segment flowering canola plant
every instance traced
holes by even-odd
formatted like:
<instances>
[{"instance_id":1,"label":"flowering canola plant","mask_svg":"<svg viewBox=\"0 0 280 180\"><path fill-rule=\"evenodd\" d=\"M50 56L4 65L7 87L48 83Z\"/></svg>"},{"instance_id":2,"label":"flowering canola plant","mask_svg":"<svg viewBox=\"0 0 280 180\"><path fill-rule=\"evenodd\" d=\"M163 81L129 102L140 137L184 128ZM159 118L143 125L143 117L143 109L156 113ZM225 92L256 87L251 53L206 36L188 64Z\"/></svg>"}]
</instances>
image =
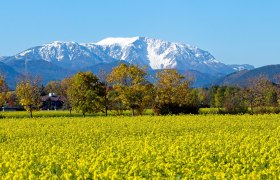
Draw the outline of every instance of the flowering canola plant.
<instances>
[{"instance_id":1,"label":"flowering canola plant","mask_svg":"<svg viewBox=\"0 0 280 180\"><path fill-rule=\"evenodd\" d=\"M93 117L83 118L75 117L71 118L63 117L23 119L14 119L10 118L0 120L0 179L7 179L226 179L275 179L280 178L280 115L244 115L240 116L236 115L185 115L183 116L164 116L160 117L154 116L132 117Z\"/></svg>"}]
</instances>

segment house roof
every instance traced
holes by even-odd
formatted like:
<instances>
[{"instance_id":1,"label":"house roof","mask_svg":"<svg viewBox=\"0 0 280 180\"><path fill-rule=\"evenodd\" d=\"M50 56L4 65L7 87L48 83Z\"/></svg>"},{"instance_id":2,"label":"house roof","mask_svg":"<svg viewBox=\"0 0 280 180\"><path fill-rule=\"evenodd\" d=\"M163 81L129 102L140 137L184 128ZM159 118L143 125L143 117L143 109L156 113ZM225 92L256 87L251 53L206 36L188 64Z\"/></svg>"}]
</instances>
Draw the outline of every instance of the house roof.
<instances>
[{"instance_id":1,"label":"house roof","mask_svg":"<svg viewBox=\"0 0 280 180\"><path fill-rule=\"evenodd\" d=\"M41 100L44 101L60 101L64 102L64 98L63 98L60 96L54 96L44 95L46 96L41 96Z\"/></svg>"}]
</instances>

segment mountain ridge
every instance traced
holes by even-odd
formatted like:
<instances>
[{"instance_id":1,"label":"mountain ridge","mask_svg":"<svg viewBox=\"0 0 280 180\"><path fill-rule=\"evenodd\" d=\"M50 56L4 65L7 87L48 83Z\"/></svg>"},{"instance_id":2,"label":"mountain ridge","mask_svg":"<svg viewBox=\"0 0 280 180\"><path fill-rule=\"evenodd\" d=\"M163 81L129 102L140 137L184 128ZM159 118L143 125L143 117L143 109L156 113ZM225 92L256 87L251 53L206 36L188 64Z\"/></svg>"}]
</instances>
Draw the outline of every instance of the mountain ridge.
<instances>
[{"instance_id":1,"label":"mountain ridge","mask_svg":"<svg viewBox=\"0 0 280 180\"><path fill-rule=\"evenodd\" d=\"M234 69L217 60L208 52L197 47L186 44L170 42L146 37L133 37L131 38L107 38L95 43L86 43L68 42L56 41L39 46L32 47L13 56L6 58L1 61L6 62L14 59L19 60L43 60L54 63L60 66L75 69L91 66L104 62L109 63L118 60L123 60L133 64L137 64L141 66L148 66L154 69L174 68L181 70L196 70L210 74L220 74L218 73L227 74L235 71Z\"/></svg>"},{"instance_id":2,"label":"mountain ridge","mask_svg":"<svg viewBox=\"0 0 280 180\"><path fill-rule=\"evenodd\" d=\"M250 70L245 70L233 73L221 78L215 82L213 83L216 85L228 85L245 86L249 83L250 79L257 78L261 76L263 76L267 77L270 81L275 82L277 81L276 76L280 75L280 64L277 64L273 65L269 65L260 67Z\"/></svg>"},{"instance_id":3,"label":"mountain ridge","mask_svg":"<svg viewBox=\"0 0 280 180\"><path fill-rule=\"evenodd\" d=\"M210 53L197 47L186 44L167 41L146 37L136 36L138 37L124 38L107 38L95 43L83 43L56 41L38 46L32 47L15 55L2 58L0 61L13 68L19 73L24 74L26 70L24 64L27 63L27 67L31 75L41 75L45 82L51 80L58 80L66 76L70 76L76 72L87 69L93 72L97 72L100 68L105 67L108 69L112 69L119 62L125 62L131 64L135 64L141 67L145 66L151 72L156 70L173 68L178 70L181 72L187 72L191 73L200 85L204 83L211 83L214 79L236 71L234 68L219 61ZM235 68L239 66L236 64Z\"/></svg>"}]
</instances>

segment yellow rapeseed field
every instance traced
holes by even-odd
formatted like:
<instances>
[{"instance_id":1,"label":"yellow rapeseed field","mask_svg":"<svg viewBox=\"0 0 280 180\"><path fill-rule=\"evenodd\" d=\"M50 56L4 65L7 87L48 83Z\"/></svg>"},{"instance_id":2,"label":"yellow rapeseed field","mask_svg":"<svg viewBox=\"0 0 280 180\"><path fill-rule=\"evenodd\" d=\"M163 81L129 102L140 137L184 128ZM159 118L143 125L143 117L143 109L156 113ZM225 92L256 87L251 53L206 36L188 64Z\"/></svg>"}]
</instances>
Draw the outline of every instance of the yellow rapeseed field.
<instances>
[{"instance_id":1,"label":"yellow rapeseed field","mask_svg":"<svg viewBox=\"0 0 280 180\"><path fill-rule=\"evenodd\" d=\"M15 119L9 118L0 120L0 179L225 179L280 179L280 115L242 115L238 116L228 115L186 115L184 116L170 116L160 117L154 116L132 117L93 117L83 118L79 117L30 118Z\"/></svg>"}]
</instances>

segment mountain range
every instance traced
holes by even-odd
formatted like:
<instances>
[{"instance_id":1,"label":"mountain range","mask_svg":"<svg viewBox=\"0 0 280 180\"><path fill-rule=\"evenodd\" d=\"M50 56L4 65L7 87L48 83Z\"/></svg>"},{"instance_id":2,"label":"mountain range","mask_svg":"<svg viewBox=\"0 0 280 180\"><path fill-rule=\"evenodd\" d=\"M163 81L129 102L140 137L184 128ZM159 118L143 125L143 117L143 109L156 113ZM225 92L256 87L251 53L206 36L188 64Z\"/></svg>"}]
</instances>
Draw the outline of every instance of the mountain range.
<instances>
[{"instance_id":1,"label":"mountain range","mask_svg":"<svg viewBox=\"0 0 280 180\"><path fill-rule=\"evenodd\" d=\"M248 84L251 79L261 77L259 76L264 76L274 83L278 83L280 82L276 82L280 80L280 65L269 65L265 66L257 68L250 70L243 70L236 72L232 73L221 78L215 81L213 84L218 85L226 85L245 86Z\"/></svg>"},{"instance_id":2,"label":"mountain range","mask_svg":"<svg viewBox=\"0 0 280 180\"><path fill-rule=\"evenodd\" d=\"M39 46L33 47L19 53L13 56L4 57L0 57L1 67L3 66L2 71L8 78L8 83L11 88L14 88L16 76L19 77L23 75L38 76L42 78L44 83L54 80L60 80L77 72L89 70L97 74L101 68L109 71L121 62L125 62L131 64L136 64L142 67L147 67L148 74L155 74L158 70L163 69L172 68L176 69L183 74L194 77L194 86L204 86L213 82L219 78L234 72L246 69L255 69L250 65L227 65L219 61L212 55L208 52L197 47L185 44L171 42L145 37L133 37L131 38L107 38L96 43L87 43L63 42L57 41Z\"/></svg>"}]
</instances>

